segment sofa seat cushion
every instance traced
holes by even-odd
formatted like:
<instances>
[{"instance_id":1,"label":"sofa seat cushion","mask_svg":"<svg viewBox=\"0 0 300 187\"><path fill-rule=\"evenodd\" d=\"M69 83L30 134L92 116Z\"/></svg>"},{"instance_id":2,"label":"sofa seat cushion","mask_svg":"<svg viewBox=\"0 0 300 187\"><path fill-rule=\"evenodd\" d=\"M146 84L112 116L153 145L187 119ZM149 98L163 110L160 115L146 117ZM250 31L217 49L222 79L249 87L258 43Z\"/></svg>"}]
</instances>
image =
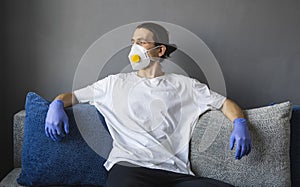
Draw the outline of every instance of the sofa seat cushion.
<instances>
[{"instance_id":1,"label":"sofa seat cushion","mask_svg":"<svg viewBox=\"0 0 300 187\"><path fill-rule=\"evenodd\" d=\"M6 175L5 178L3 178L0 184L1 187L23 187L23 186L18 184L16 180L21 172L21 168L14 168L11 172Z\"/></svg>"},{"instance_id":2,"label":"sofa seat cushion","mask_svg":"<svg viewBox=\"0 0 300 187\"><path fill-rule=\"evenodd\" d=\"M5 176L0 183L0 187L27 187L19 184L18 184L16 179L18 178L21 172L21 168L14 168L12 171ZM68 187L66 186L50 186L53 187Z\"/></svg>"}]
</instances>

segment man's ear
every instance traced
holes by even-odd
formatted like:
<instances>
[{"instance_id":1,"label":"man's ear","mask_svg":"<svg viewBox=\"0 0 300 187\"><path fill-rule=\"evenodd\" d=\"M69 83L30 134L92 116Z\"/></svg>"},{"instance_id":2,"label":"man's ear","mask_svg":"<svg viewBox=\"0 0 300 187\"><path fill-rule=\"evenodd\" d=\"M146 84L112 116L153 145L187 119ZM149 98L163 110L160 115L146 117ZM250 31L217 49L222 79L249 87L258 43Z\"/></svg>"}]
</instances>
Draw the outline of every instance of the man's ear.
<instances>
[{"instance_id":1,"label":"man's ear","mask_svg":"<svg viewBox=\"0 0 300 187\"><path fill-rule=\"evenodd\" d=\"M160 45L160 49L159 47L160 51L158 52L158 56L161 57L165 54L166 50L166 46L164 45Z\"/></svg>"}]
</instances>

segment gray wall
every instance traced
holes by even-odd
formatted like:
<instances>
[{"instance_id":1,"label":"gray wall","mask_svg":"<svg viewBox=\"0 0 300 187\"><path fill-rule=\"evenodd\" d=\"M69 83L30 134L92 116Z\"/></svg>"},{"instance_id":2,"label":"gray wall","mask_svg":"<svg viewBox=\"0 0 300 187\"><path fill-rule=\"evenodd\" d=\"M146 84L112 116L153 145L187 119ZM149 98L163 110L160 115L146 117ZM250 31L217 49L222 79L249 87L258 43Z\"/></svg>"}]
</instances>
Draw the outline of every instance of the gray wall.
<instances>
[{"instance_id":1,"label":"gray wall","mask_svg":"<svg viewBox=\"0 0 300 187\"><path fill-rule=\"evenodd\" d=\"M0 84L1 88L3 88L4 69L3 56L3 37L4 37L3 33L3 29L0 29L0 66L1 64L0 73ZM4 118L4 109L3 111L4 106L3 101L4 101L3 96L4 96L3 91L0 91L0 124L2 124L3 124ZM3 137L3 135L1 132L6 129L8 128L6 127L3 128L2 125L1 126L0 133L0 137L1 147L0 147L2 150L2 144L9 139L6 139L9 137L5 136L7 137ZM3 1L0 1L0 22L2 25L3 26L4 19L3 6ZM0 164L2 165L2 161ZM2 90L4 89L0 89Z\"/></svg>"},{"instance_id":2,"label":"gray wall","mask_svg":"<svg viewBox=\"0 0 300 187\"><path fill-rule=\"evenodd\" d=\"M3 44L4 40L4 29L2 29L4 28L0 29L0 45L1 43L0 48L0 62L1 66L0 71L0 83L1 87L3 83L4 73L3 75L4 71L4 67L3 58L4 52L3 54L4 46ZM2 28L4 25L4 1L0 1L0 23L2 24ZM1 96L2 96L3 92L0 92ZM1 97L1 101L2 101L2 97ZM2 106L1 104L1 108L2 110Z\"/></svg>"},{"instance_id":3,"label":"gray wall","mask_svg":"<svg viewBox=\"0 0 300 187\"><path fill-rule=\"evenodd\" d=\"M215 55L222 69L226 81L227 95L238 103L244 108L249 108L287 100L300 104L300 88L298 84L300 64L300 2L295 0L265 0L261 1L245 0L166 0L162 1L132 0L87 0L83 1L75 0L28 0L24 1L10 0L4 0L5 19L3 23L5 40L1 45L5 47L4 54L4 62L5 72L1 67L1 75L4 82L1 93L5 99L0 105L6 109L1 114L0 136L1 140L1 150L6 150L1 159L1 178L12 166L12 117L15 112L24 108L25 96L28 91L34 91L49 99L53 99L58 93L71 91L74 74L81 57L90 45L103 34L119 26L137 21L154 20L169 22L185 27L203 39Z\"/></svg>"},{"instance_id":4,"label":"gray wall","mask_svg":"<svg viewBox=\"0 0 300 187\"><path fill-rule=\"evenodd\" d=\"M6 94L4 94L4 84L5 74L4 76L5 71L4 54L5 54L4 49L4 25L5 27L4 19L5 21L4 14L4 1L0 1L0 21L1 25L0 34L0 82L1 89L0 94L0 140L1 144L0 145L0 149L1 151L6 154L1 154L0 158L0 163L1 167L0 172L0 178L2 177L4 173L8 170L11 165L11 163L7 163L7 160L11 161L11 149L8 148L12 146L7 146L7 144L12 143L11 136L11 130L8 124L8 117L6 116L10 115L4 110L5 107L4 98Z\"/></svg>"}]
</instances>

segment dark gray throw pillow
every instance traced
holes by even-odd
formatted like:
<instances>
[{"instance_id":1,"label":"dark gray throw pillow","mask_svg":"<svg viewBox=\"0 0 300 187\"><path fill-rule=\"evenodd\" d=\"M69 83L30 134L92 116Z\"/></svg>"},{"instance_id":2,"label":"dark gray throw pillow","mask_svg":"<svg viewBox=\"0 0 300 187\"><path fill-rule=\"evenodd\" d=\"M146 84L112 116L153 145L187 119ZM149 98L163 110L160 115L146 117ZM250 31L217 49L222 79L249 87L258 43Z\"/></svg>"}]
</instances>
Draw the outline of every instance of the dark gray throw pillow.
<instances>
[{"instance_id":1,"label":"dark gray throw pillow","mask_svg":"<svg viewBox=\"0 0 300 187\"><path fill-rule=\"evenodd\" d=\"M290 186L291 181L289 149L290 147L290 124L291 110L292 106L290 102L285 102L280 104L243 111L247 117L253 145L251 153L240 160L234 160L235 148L230 152L229 140L233 127L232 122L227 119L221 111L208 111L200 117L194 130L191 142L190 156L192 169L196 175L217 179L231 184L237 186Z\"/></svg>"}]
</instances>

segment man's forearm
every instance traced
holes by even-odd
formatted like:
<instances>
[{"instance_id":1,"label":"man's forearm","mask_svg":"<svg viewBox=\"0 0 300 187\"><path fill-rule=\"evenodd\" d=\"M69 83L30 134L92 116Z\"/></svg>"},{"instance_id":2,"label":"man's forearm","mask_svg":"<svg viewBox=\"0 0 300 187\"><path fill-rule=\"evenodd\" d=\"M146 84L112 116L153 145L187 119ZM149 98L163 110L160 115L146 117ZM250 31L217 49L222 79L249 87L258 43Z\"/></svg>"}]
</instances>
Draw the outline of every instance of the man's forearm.
<instances>
[{"instance_id":1,"label":"man's forearm","mask_svg":"<svg viewBox=\"0 0 300 187\"><path fill-rule=\"evenodd\" d=\"M244 115L242 110L241 109L236 103L229 99L226 99L221 109L221 110L227 118L228 118L232 121L233 121L237 118L244 118Z\"/></svg>"},{"instance_id":2,"label":"man's forearm","mask_svg":"<svg viewBox=\"0 0 300 187\"><path fill-rule=\"evenodd\" d=\"M54 100L62 100L64 103L64 107L68 107L74 105L78 103L78 101L73 93L69 92L71 93L63 93L57 96Z\"/></svg>"}]
</instances>

